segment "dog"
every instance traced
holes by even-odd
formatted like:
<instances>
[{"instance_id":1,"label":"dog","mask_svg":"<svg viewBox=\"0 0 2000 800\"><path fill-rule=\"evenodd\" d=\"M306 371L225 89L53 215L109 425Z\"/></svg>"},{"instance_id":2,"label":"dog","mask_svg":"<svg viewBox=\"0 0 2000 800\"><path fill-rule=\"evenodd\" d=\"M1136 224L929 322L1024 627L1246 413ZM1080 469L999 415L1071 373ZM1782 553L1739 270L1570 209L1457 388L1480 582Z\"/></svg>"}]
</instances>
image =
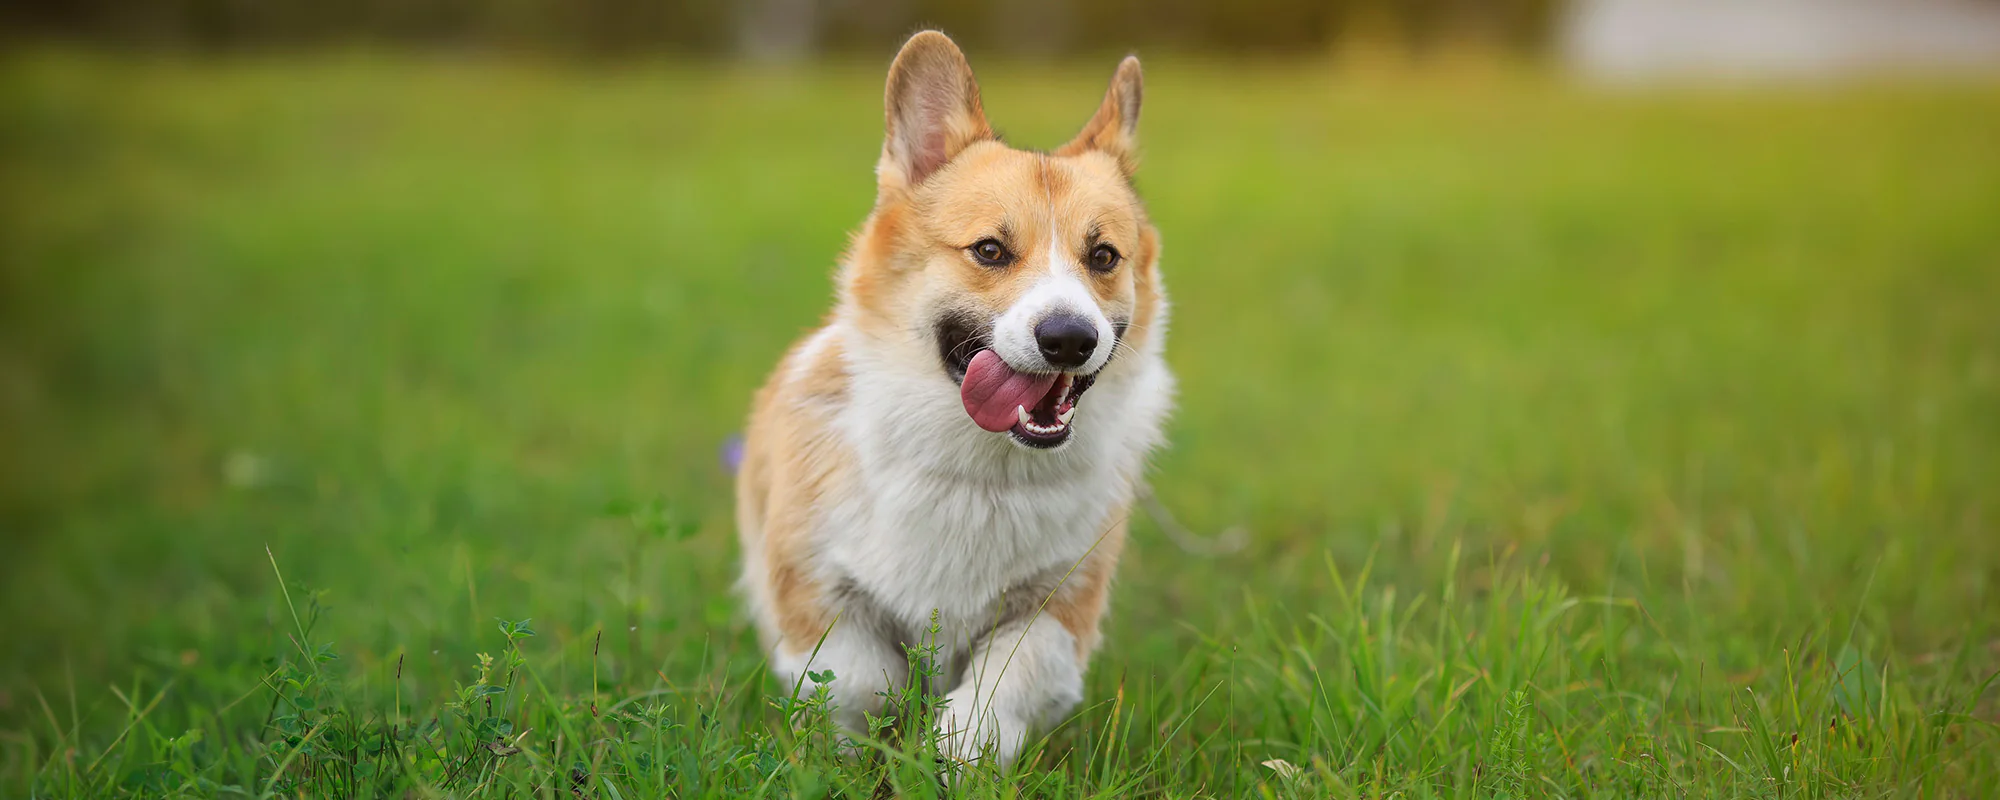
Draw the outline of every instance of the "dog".
<instances>
[{"instance_id":1,"label":"dog","mask_svg":"<svg viewBox=\"0 0 2000 800\"><path fill-rule=\"evenodd\" d=\"M1158 268L1159 238L1132 184L1143 76L1135 56L1121 62L1100 105L1073 140L1048 153L1010 148L989 127L972 71L960 49L944 34L926 30L907 40L889 69L885 94L886 134L877 169L876 202L838 267L836 303L823 325L792 346L755 397L737 477L737 519L743 558L741 586L776 675L790 686L826 687L837 725L858 732L910 678L905 648L932 645L941 673L925 689L945 697L935 722L943 756L1011 763L1036 731L1060 720L1078 704L1147 455L1159 444L1176 385L1161 355L1168 308Z\"/></svg>"}]
</instances>

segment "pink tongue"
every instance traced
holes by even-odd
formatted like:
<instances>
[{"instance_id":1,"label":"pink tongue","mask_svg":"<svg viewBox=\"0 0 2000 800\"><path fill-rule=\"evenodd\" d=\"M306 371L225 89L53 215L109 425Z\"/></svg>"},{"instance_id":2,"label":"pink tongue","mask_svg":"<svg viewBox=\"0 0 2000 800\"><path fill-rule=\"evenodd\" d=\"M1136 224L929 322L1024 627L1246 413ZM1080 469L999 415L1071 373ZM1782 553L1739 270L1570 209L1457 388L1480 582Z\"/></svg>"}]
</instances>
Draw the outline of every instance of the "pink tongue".
<instances>
[{"instance_id":1,"label":"pink tongue","mask_svg":"<svg viewBox=\"0 0 2000 800\"><path fill-rule=\"evenodd\" d=\"M1001 432L1012 428L1018 421L1017 408L1036 406L1050 390L1057 378L1055 374L1041 375L1025 374L1014 371L991 349L980 351L969 363L961 387L961 399L968 413L978 426L988 431Z\"/></svg>"}]
</instances>

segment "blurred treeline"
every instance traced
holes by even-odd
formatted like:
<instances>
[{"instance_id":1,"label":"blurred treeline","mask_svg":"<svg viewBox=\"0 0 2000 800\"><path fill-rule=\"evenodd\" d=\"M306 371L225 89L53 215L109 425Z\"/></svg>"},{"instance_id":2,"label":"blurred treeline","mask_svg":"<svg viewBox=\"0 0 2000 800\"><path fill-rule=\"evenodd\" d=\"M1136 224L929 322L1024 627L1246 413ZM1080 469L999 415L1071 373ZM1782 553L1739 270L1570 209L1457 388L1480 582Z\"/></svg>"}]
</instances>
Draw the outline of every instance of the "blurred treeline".
<instances>
[{"instance_id":1,"label":"blurred treeline","mask_svg":"<svg viewBox=\"0 0 2000 800\"><path fill-rule=\"evenodd\" d=\"M1236 53L1325 51L1363 40L1422 50L1446 41L1476 40L1529 51L1545 43L1563 0L116 0L13 0L1 7L6 29L16 37L78 39L125 46L209 50L256 49L348 43L519 49L602 55L663 53L784 58L843 52L879 53L919 27L942 27L964 43L987 52L1039 56L1151 47Z\"/></svg>"}]
</instances>

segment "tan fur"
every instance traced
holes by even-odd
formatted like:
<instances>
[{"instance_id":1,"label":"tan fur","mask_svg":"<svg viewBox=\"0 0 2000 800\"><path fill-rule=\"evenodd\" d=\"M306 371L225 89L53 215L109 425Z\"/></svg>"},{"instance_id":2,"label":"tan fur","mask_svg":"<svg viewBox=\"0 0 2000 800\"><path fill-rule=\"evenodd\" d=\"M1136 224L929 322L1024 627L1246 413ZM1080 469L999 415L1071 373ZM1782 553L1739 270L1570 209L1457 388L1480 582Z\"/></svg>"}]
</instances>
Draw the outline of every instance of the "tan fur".
<instances>
[{"instance_id":1,"label":"tan fur","mask_svg":"<svg viewBox=\"0 0 2000 800\"><path fill-rule=\"evenodd\" d=\"M1044 612L1058 620L1075 638L1078 657L1087 659L1100 643L1099 626L1108 606L1110 588L1116 565L1124 547L1129 509L1129 504L1118 512L1118 520L1107 532L1102 541L1076 568L1048 600Z\"/></svg>"},{"instance_id":2,"label":"tan fur","mask_svg":"<svg viewBox=\"0 0 2000 800\"><path fill-rule=\"evenodd\" d=\"M817 638L833 618L821 601L825 590L811 572L807 534L811 521L806 513L818 499L839 490L847 459L825 429L826 416L845 394L847 378L835 353L806 362L797 362L803 341L781 362L777 375L788 376L797 368L797 380L774 380L757 393L749 428L757 434L748 437L737 486L739 533L744 550L761 552L768 570L777 630L765 630L767 648L779 641L809 642Z\"/></svg>"}]
</instances>

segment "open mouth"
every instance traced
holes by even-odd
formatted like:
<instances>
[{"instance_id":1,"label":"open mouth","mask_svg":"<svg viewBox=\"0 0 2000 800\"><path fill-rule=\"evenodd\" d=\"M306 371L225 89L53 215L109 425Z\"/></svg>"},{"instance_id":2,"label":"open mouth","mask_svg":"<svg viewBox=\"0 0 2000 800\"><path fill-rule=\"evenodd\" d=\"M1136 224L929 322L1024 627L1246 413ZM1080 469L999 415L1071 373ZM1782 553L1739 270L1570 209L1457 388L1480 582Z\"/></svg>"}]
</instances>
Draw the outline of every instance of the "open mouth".
<instances>
[{"instance_id":1,"label":"open mouth","mask_svg":"<svg viewBox=\"0 0 2000 800\"><path fill-rule=\"evenodd\" d=\"M961 399L969 416L983 430L1009 433L1018 444L1043 449L1058 447L1068 441L1078 401L1094 382L1097 376L1054 372L1018 372L989 347L990 329L980 329L950 318L939 325L937 333L940 350L947 376L960 385Z\"/></svg>"},{"instance_id":2,"label":"open mouth","mask_svg":"<svg viewBox=\"0 0 2000 800\"><path fill-rule=\"evenodd\" d=\"M979 427L990 432L1009 432L1018 442L1031 447L1052 448L1068 440L1078 400L1096 379L1094 375L1022 372L1014 369L992 349L984 349L969 359L960 387L961 399L968 414Z\"/></svg>"}]
</instances>

